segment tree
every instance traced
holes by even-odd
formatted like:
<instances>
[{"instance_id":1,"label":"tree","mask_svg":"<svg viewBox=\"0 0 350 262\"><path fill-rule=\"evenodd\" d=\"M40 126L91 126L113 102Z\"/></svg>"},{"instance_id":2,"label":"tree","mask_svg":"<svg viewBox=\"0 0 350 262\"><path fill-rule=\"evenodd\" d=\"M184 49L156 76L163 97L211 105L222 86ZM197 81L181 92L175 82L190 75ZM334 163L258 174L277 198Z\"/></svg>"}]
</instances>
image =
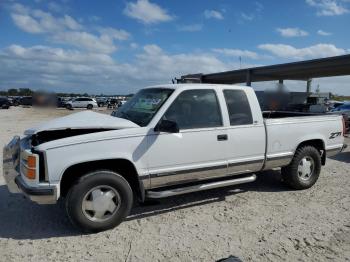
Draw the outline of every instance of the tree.
<instances>
[{"instance_id":1,"label":"tree","mask_svg":"<svg viewBox=\"0 0 350 262\"><path fill-rule=\"evenodd\" d=\"M17 96L18 94L18 90L14 88L10 89L8 89L7 94L10 96Z\"/></svg>"}]
</instances>

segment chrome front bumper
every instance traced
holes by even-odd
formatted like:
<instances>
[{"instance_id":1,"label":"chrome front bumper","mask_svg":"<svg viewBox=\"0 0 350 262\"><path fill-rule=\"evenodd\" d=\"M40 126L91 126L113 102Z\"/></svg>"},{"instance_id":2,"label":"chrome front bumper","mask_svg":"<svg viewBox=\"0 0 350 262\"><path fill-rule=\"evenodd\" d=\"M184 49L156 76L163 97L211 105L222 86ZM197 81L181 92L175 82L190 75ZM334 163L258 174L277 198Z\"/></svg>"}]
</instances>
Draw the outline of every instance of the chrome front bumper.
<instances>
[{"instance_id":1,"label":"chrome front bumper","mask_svg":"<svg viewBox=\"0 0 350 262\"><path fill-rule=\"evenodd\" d=\"M20 144L21 142L19 137L15 136L8 145L4 147L3 152L3 175L9 191L12 193L21 193L28 197L31 200L39 204L53 204L57 202L57 192L56 188L48 185L38 186L33 187L28 185L23 178L20 173Z\"/></svg>"},{"instance_id":2,"label":"chrome front bumper","mask_svg":"<svg viewBox=\"0 0 350 262\"><path fill-rule=\"evenodd\" d=\"M20 170L19 172L20 165L19 167L20 151L20 137L16 136L15 136L8 145L4 147L3 152L3 175L9 191L12 193L19 193L21 192L16 183L15 184L15 179L19 174Z\"/></svg>"}]
</instances>

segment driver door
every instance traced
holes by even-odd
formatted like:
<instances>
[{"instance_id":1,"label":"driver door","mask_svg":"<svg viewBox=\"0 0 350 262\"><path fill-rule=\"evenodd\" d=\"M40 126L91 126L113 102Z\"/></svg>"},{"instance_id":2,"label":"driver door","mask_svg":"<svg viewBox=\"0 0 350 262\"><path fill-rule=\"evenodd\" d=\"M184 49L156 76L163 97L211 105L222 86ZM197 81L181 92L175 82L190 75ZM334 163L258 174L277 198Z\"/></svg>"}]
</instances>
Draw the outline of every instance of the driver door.
<instances>
[{"instance_id":1,"label":"driver door","mask_svg":"<svg viewBox=\"0 0 350 262\"><path fill-rule=\"evenodd\" d=\"M223 121L216 91L212 89L196 89L192 90L186 90L179 94L172 104L165 113L162 119L173 121L177 123L179 127L179 133L154 132L148 136L148 140L149 148L147 152L148 169L151 179L151 188L166 186L182 183L191 182L225 175L227 171L226 149L227 137L219 128L223 126Z\"/></svg>"}]
</instances>

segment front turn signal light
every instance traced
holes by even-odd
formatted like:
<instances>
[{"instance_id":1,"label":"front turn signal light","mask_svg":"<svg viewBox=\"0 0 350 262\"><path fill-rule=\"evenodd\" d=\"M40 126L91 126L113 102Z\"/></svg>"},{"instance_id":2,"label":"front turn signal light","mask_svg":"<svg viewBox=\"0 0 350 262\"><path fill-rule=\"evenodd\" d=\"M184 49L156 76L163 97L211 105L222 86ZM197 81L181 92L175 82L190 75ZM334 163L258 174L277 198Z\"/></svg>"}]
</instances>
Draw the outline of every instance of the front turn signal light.
<instances>
[{"instance_id":1,"label":"front turn signal light","mask_svg":"<svg viewBox=\"0 0 350 262\"><path fill-rule=\"evenodd\" d=\"M28 169L27 172L27 178L30 179L35 179L36 177L36 170L34 169Z\"/></svg>"},{"instance_id":2,"label":"front turn signal light","mask_svg":"<svg viewBox=\"0 0 350 262\"><path fill-rule=\"evenodd\" d=\"M29 157L28 155L27 162L27 168L28 166L26 177L29 179L35 179L36 177L36 157L34 155L30 155Z\"/></svg>"},{"instance_id":3,"label":"front turn signal light","mask_svg":"<svg viewBox=\"0 0 350 262\"><path fill-rule=\"evenodd\" d=\"M27 164L28 168L35 169L36 167L36 157L32 155L31 155L29 156L28 156L27 160Z\"/></svg>"}]
</instances>

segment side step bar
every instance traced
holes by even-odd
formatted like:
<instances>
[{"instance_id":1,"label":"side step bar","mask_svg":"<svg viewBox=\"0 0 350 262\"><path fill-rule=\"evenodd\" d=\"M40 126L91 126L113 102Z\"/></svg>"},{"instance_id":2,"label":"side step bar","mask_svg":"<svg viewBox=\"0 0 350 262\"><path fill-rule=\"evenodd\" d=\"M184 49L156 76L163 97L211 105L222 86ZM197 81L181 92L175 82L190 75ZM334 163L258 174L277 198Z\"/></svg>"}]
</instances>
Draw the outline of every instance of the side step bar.
<instances>
[{"instance_id":1,"label":"side step bar","mask_svg":"<svg viewBox=\"0 0 350 262\"><path fill-rule=\"evenodd\" d=\"M146 193L146 197L148 198L155 199L168 197L177 195L190 193L200 191L217 188L223 187L240 184L246 183L253 182L256 180L256 176L254 173L253 175L246 177L227 180L221 181L211 182L197 185L178 188L161 191L147 191Z\"/></svg>"}]
</instances>

